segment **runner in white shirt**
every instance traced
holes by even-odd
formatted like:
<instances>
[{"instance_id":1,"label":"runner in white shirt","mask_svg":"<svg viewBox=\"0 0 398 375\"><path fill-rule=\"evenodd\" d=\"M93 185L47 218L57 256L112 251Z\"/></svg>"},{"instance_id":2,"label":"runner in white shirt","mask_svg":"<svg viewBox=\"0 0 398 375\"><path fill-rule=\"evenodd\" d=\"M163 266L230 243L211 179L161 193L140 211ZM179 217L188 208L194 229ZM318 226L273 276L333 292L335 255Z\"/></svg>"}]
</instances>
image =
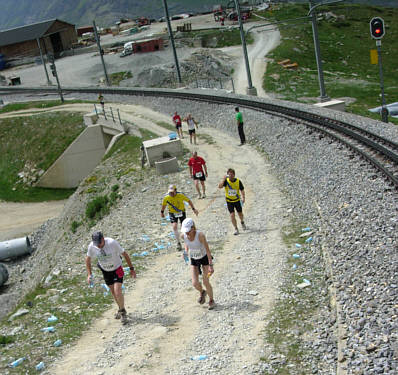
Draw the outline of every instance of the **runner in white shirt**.
<instances>
[{"instance_id":1,"label":"runner in white shirt","mask_svg":"<svg viewBox=\"0 0 398 375\"><path fill-rule=\"evenodd\" d=\"M209 297L209 302L208 309L211 310L216 306L213 297L213 290L209 280L209 276L214 273L213 263L211 253L204 233L197 230L193 221L191 218L186 218L182 223L181 229L182 233L181 237L184 239L185 246L185 250L189 255L191 265L192 285L199 291L200 295L197 303L204 304L206 299L206 293ZM204 286L205 286L206 290L204 290L200 281L199 280L199 275L200 267L202 267L203 271L202 277Z\"/></svg>"},{"instance_id":2,"label":"runner in white shirt","mask_svg":"<svg viewBox=\"0 0 398 375\"><path fill-rule=\"evenodd\" d=\"M92 279L92 275L91 258L96 257L98 260L98 266L102 272L105 282L109 287L114 299L118 306L118 311L115 316L116 320L121 318L123 324L127 323L127 313L124 304L124 297L122 293L122 287L124 272L122 265L122 256L124 257L130 269L130 275L136 279L136 274L129 255L124 250L117 241L111 238L104 238L102 232L98 231L93 233L92 237L92 241L89 245L86 257L86 267L88 275L87 281L90 283Z\"/></svg>"},{"instance_id":3,"label":"runner in white shirt","mask_svg":"<svg viewBox=\"0 0 398 375\"><path fill-rule=\"evenodd\" d=\"M196 140L196 136L195 127L198 128L198 125L194 118L193 118L191 114L187 114L189 115L183 120L187 122L189 135L190 135L190 144L192 144L192 138L194 138L194 142L195 146L197 144Z\"/></svg>"}]
</instances>

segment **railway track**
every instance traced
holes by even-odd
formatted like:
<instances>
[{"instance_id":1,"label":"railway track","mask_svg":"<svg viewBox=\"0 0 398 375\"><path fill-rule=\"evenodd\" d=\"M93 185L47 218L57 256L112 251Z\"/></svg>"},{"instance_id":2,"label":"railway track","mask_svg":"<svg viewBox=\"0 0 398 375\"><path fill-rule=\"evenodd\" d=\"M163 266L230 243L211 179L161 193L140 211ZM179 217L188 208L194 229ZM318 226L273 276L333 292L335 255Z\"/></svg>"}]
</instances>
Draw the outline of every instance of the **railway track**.
<instances>
[{"instance_id":1,"label":"railway track","mask_svg":"<svg viewBox=\"0 0 398 375\"><path fill-rule=\"evenodd\" d=\"M311 129L321 133L343 144L375 167L394 187L398 189L398 144L371 132L351 124L294 108L268 103L251 97L245 98L233 96L214 95L194 92L186 90L148 89L108 88L93 88L63 88L63 92L70 93L88 93L97 94L101 92L107 95L149 96L190 100L221 104L229 104L263 112L275 116L286 118L298 124L302 124ZM56 88L36 88L9 87L0 89L0 93L18 93L22 92L41 93L57 92Z\"/></svg>"}]
</instances>

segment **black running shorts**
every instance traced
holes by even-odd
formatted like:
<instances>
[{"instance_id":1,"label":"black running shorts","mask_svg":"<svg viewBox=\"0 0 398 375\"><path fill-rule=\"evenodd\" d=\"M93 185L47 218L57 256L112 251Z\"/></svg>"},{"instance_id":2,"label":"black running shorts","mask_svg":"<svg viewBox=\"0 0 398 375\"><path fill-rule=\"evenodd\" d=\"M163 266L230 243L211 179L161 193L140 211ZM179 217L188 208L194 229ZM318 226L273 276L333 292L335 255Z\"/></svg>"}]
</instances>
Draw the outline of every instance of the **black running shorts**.
<instances>
[{"instance_id":1,"label":"black running shorts","mask_svg":"<svg viewBox=\"0 0 398 375\"><path fill-rule=\"evenodd\" d=\"M235 208L237 212L242 212L242 206L240 200L239 201L233 202L227 202L228 211L231 213L235 212L234 211Z\"/></svg>"}]
</instances>

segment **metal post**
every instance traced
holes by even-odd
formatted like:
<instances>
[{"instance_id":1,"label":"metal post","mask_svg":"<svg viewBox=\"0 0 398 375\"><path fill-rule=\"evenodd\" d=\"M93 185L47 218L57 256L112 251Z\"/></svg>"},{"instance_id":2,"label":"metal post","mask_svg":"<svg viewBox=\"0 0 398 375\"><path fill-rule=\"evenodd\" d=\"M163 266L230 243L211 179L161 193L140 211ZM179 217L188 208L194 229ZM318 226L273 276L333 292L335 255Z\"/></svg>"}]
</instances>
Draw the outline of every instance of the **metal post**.
<instances>
[{"instance_id":1,"label":"metal post","mask_svg":"<svg viewBox=\"0 0 398 375\"><path fill-rule=\"evenodd\" d=\"M100 44L100 40L98 35L96 25L94 20L93 19L93 24L95 37L96 41L99 51L101 59L107 84L107 86L110 86L110 83L107 72L103 56L103 51Z\"/></svg>"},{"instance_id":2,"label":"metal post","mask_svg":"<svg viewBox=\"0 0 398 375\"><path fill-rule=\"evenodd\" d=\"M318 76L320 91L320 101L323 102L327 101L330 99L326 94L325 89L323 72L322 61L319 43L318 32L317 25L316 12L314 8L313 0L309 0L309 4L312 23L313 37L315 49L315 54L318 72Z\"/></svg>"},{"instance_id":3,"label":"metal post","mask_svg":"<svg viewBox=\"0 0 398 375\"><path fill-rule=\"evenodd\" d=\"M120 125L122 125L122 123L120 115L119 108L117 108L117 112Z\"/></svg>"},{"instance_id":4,"label":"metal post","mask_svg":"<svg viewBox=\"0 0 398 375\"><path fill-rule=\"evenodd\" d=\"M247 52L246 43L243 27L240 10L239 0L234 0L236 9L237 11L239 26L242 45L245 62L248 83L247 94L252 95L257 95L257 91L255 87L253 87L252 82L249 63L248 58Z\"/></svg>"},{"instance_id":5,"label":"metal post","mask_svg":"<svg viewBox=\"0 0 398 375\"><path fill-rule=\"evenodd\" d=\"M98 116L98 113L95 102L94 105L94 107L96 115Z\"/></svg>"},{"instance_id":6,"label":"metal post","mask_svg":"<svg viewBox=\"0 0 398 375\"><path fill-rule=\"evenodd\" d=\"M169 17L168 8L166 0L163 0L164 7L165 11L165 13L168 29L170 39L172 46L174 57L176 68L178 80L181 85L182 82L179 65L174 41L173 34L171 26Z\"/></svg>"},{"instance_id":7,"label":"metal post","mask_svg":"<svg viewBox=\"0 0 398 375\"><path fill-rule=\"evenodd\" d=\"M52 85L52 83L50 79L49 78L48 72L46 66L46 65L42 52L39 38L36 39L38 46L39 50L41 59L45 72L47 80L47 85Z\"/></svg>"},{"instance_id":8,"label":"metal post","mask_svg":"<svg viewBox=\"0 0 398 375\"><path fill-rule=\"evenodd\" d=\"M112 117L113 122L115 122L113 111L111 106L110 109Z\"/></svg>"},{"instance_id":9,"label":"metal post","mask_svg":"<svg viewBox=\"0 0 398 375\"><path fill-rule=\"evenodd\" d=\"M384 92L384 84L382 66L381 45L381 40L376 40L376 43L378 55L378 61L379 69L380 83L382 102L382 106L381 113L382 121L388 123L388 110L386 107L385 97Z\"/></svg>"},{"instance_id":10,"label":"metal post","mask_svg":"<svg viewBox=\"0 0 398 375\"><path fill-rule=\"evenodd\" d=\"M54 55L50 54L49 53L48 58L52 66L50 66L53 71L53 76L55 76L57 84L58 92L60 96L61 102L64 103L64 99L58 75L55 63L55 59Z\"/></svg>"},{"instance_id":11,"label":"metal post","mask_svg":"<svg viewBox=\"0 0 398 375\"><path fill-rule=\"evenodd\" d=\"M235 93L234 81L232 77L231 76L231 81L233 93Z\"/></svg>"},{"instance_id":12,"label":"metal post","mask_svg":"<svg viewBox=\"0 0 398 375\"><path fill-rule=\"evenodd\" d=\"M105 108L102 113L103 113L105 120L107 120Z\"/></svg>"}]
</instances>

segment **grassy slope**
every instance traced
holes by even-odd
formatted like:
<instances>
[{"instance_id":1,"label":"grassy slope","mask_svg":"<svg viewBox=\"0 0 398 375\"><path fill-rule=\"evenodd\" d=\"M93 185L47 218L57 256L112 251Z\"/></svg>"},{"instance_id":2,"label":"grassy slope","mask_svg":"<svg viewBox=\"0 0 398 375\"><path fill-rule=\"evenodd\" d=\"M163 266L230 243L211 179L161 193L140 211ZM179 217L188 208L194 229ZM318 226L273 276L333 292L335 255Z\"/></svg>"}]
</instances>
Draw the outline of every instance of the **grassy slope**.
<instances>
[{"instance_id":1,"label":"grassy slope","mask_svg":"<svg viewBox=\"0 0 398 375\"><path fill-rule=\"evenodd\" d=\"M384 19L386 26L386 34L382 41L382 54L384 78L384 84L387 103L398 101L398 67L396 63L396 57L398 53L398 9L378 8L361 5L342 4L334 6L318 8L318 12L330 11L339 16L344 16L343 20L332 22L323 20L318 22L320 46L322 56L325 80L326 94L332 98L347 97L355 98L356 102L347 106L347 111L373 118L380 119L379 115L371 114L367 109L381 105L378 65L370 65L370 50L375 48L375 41L370 37L369 26L370 19L375 16L380 16ZM275 60L267 65L267 73L264 80L265 91L277 93L279 98L296 101L307 101L310 97L314 103L319 95L319 85L318 81L311 24L309 22L281 29L283 39L281 44L270 56ZM293 4L285 5L281 4L279 9L264 14L270 19L281 20L303 16L308 13L308 4ZM281 67L277 62L288 58L299 65L299 69L290 71Z\"/></svg>"},{"instance_id":2,"label":"grassy slope","mask_svg":"<svg viewBox=\"0 0 398 375\"><path fill-rule=\"evenodd\" d=\"M46 170L62 153L68 146L80 133L83 129L83 120L80 114L58 112L28 117L20 117L0 120L0 152L2 156L0 160L0 199L11 201L40 201L62 199L66 198L74 191L70 189L48 189L31 187L22 184L18 175L27 164L37 169Z\"/></svg>"}]
</instances>

